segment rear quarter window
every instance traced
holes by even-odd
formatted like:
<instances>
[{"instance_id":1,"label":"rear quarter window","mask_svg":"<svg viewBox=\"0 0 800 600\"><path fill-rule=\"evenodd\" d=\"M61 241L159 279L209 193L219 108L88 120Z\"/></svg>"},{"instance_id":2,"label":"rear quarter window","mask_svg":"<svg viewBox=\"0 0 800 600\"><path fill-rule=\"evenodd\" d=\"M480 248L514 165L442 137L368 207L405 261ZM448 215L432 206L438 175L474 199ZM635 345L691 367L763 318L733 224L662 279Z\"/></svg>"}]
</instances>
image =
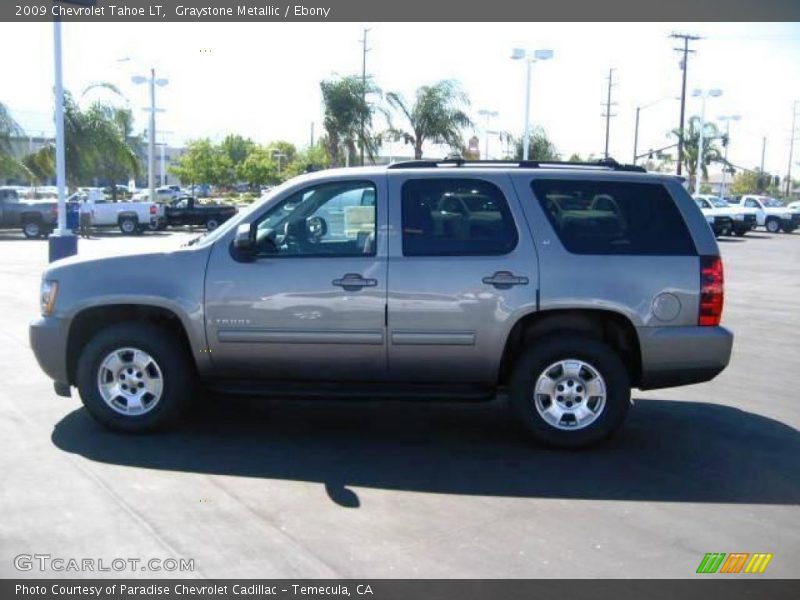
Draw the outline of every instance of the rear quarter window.
<instances>
[{"instance_id":1,"label":"rear quarter window","mask_svg":"<svg viewBox=\"0 0 800 600\"><path fill-rule=\"evenodd\" d=\"M661 183L649 183L576 180L536 179L530 183L535 196L564 247L571 253L611 255L696 255L696 249L687 227L672 197Z\"/></svg>"}]
</instances>

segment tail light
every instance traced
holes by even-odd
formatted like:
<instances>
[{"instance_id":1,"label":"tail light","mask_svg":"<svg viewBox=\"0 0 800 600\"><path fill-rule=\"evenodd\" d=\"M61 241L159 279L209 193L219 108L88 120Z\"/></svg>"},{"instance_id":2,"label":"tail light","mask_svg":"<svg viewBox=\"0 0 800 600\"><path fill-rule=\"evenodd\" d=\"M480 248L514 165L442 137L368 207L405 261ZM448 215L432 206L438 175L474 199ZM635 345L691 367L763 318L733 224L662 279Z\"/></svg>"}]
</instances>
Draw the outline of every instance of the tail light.
<instances>
[{"instance_id":1,"label":"tail light","mask_svg":"<svg viewBox=\"0 0 800 600\"><path fill-rule=\"evenodd\" d=\"M154 205L153 205L149 207L149 214L151 215L155 215L157 212L157 207Z\"/></svg>"},{"instance_id":2,"label":"tail light","mask_svg":"<svg viewBox=\"0 0 800 600\"><path fill-rule=\"evenodd\" d=\"M701 256L700 261L700 298L698 320L698 326L719 326L722 314L724 299L724 279L722 259L717 256Z\"/></svg>"}]
</instances>

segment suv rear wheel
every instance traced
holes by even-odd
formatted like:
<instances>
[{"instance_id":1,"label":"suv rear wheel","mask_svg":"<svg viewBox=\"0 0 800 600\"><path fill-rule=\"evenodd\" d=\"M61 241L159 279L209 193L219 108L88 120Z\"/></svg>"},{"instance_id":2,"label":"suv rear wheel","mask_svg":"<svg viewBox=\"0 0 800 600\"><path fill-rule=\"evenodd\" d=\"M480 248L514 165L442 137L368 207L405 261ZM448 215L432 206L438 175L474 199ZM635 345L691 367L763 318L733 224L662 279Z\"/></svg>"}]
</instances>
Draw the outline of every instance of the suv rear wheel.
<instances>
[{"instance_id":1,"label":"suv rear wheel","mask_svg":"<svg viewBox=\"0 0 800 600\"><path fill-rule=\"evenodd\" d=\"M630 405L630 383L626 367L613 349L601 342L575 334L566 333L537 341L519 357L510 381L510 395L512 406L518 418L536 440L555 447L568 448L584 447L601 441L610 435L622 424Z\"/></svg>"},{"instance_id":2,"label":"suv rear wheel","mask_svg":"<svg viewBox=\"0 0 800 600\"><path fill-rule=\"evenodd\" d=\"M102 330L83 348L77 367L77 385L84 405L94 419L113 429L136 432L160 429L174 422L190 403L196 391L194 369L185 350L172 334L159 327L146 324L122 323Z\"/></svg>"}]
</instances>

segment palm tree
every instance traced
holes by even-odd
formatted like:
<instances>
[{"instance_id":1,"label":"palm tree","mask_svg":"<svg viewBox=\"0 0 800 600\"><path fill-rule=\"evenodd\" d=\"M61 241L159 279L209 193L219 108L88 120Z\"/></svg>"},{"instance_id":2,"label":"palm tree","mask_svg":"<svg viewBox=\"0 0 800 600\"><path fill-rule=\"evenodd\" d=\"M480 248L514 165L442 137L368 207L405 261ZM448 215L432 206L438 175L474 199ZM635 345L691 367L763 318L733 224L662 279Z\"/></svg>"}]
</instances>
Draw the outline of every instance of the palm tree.
<instances>
[{"instance_id":1,"label":"palm tree","mask_svg":"<svg viewBox=\"0 0 800 600\"><path fill-rule=\"evenodd\" d=\"M688 124L684 131L683 142L683 165L688 176L690 189L694 188L694 182L697 175L696 170L699 149L700 131L700 117L694 116L689 119ZM712 123L706 122L705 127L702 172L703 180L708 178L708 165L713 162L724 162L723 153L714 140L720 138L718 128ZM672 134L680 139L680 129L673 129Z\"/></svg>"},{"instance_id":2,"label":"palm tree","mask_svg":"<svg viewBox=\"0 0 800 600\"><path fill-rule=\"evenodd\" d=\"M363 147L370 158L374 158L380 145L380 137L372 133L373 114L375 109L366 99L367 94L379 93L378 89L368 81L365 86L360 77L348 76L329 81L320 82L324 107L323 125L325 130L326 146L332 167L339 166L341 150L346 149L351 157L355 155L357 146Z\"/></svg>"},{"instance_id":3,"label":"palm tree","mask_svg":"<svg viewBox=\"0 0 800 600\"><path fill-rule=\"evenodd\" d=\"M24 136L23 130L11 115L10 112L4 104L0 102L0 178L6 178L28 170L19 160L15 158L12 146L12 139Z\"/></svg>"},{"instance_id":4,"label":"palm tree","mask_svg":"<svg viewBox=\"0 0 800 600\"><path fill-rule=\"evenodd\" d=\"M446 144L453 149L460 150L463 144L461 129L473 126L473 122L462 108L469 106L469 100L461 90L457 82L450 80L442 80L433 85L418 87L413 105L408 102L399 93L391 92L386 95L388 104L404 118L407 125L406 129L395 128L390 125L389 134L396 139L400 139L414 147L414 155L416 159L422 158L424 142Z\"/></svg>"}]
</instances>

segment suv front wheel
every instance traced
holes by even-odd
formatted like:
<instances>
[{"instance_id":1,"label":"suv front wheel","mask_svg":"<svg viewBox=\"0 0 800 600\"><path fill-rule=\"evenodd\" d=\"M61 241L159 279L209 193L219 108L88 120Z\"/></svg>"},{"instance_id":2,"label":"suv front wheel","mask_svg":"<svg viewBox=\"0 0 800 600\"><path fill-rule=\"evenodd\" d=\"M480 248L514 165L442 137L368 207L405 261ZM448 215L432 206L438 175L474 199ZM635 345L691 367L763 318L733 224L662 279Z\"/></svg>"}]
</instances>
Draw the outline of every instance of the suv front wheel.
<instances>
[{"instance_id":1,"label":"suv front wheel","mask_svg":"<svg viewBox=\"0 0 800 600\"><path fill-rule=\"evenodd\" d=\"M519 357L510 381L510 397L512 406L518 418L536 440L555 447L576 448L591 445L608 437L622 424L630 405L630 381L624 364L614 350L604 343L575 334L567 333L536 341Z\"/></svg>"},{"instance_id":2,"label":"suv front wheel","mask_svg":"<svg viewBox=\"0 0 800 600\"><path fill-rule=\"evenodd\" d=\"M195 393L195 371L183 346L165 329L147 324L122 323L100 331L85 347L80 356L77 368L77 385L84 405L94 419L112 429L135 432L157 430L174 422L190 403Z\"/></svg>"}]
</instances>

